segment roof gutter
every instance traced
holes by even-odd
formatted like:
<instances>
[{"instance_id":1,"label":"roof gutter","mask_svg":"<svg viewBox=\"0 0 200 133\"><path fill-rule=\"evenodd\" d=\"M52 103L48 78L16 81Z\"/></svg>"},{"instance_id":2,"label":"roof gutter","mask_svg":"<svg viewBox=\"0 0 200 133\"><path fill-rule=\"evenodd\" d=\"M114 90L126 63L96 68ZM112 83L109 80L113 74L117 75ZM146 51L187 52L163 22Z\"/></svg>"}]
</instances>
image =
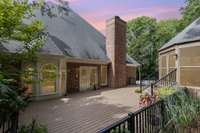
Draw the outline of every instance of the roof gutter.
<instances>
[{"instance_id":1,"label":"roof gutter","mask_svg":"<svg viewBox=\"0 0 200 133\"><path fill-rule=\"evenodd\" d=\"M84 59L78 58L66 57L64 58L68 61L66 62L80 63L84 63L97 64L106 64L104 65L111 63L111 61L110 60L106 60L105 62L105 60L95 59Z\"/></svg>"},{"instance_id":2,"label":"roof gutter","mask_svg":"<svg viewBox=\"0 0 200 133\"><path fill-rule=\"evenodd\" d=\"M187 42L176 43L172 45L165 48L161 48L157 51L160 52L169 48L170 48L174 46L187 44L193 42L199 42L200 40L200 39L196 39L196 40L187 41Z\"/></svg>"}]
</instances>

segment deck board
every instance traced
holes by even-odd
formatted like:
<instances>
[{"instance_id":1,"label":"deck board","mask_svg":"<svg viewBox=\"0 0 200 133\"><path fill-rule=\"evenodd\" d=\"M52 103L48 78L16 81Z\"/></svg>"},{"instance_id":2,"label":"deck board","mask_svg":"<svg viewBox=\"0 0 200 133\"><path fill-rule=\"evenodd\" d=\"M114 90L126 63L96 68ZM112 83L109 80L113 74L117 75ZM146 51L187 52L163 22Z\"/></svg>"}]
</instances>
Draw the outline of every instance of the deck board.
<instances>
[{"instance_id":1,"label":"deck board","mask_svg":"<svg viewBox=\"0 0 200 133\"><path fill-rule=\"evenodd\" d=\"M20 116L20 122L21 124L30 122L33 117L43 124L47 125L49 133L94 133L98 130L109 125L114 122L127 115L127 113L135 111L139 108L138 102L139 98L139 94L134 93L134 87L125 87L127 88L113 89L104 89L100 90L81 93L76 94L67 96L63 98L51 100L41 101L35 102L30 105Z\"/></svg>"}]
</instances>

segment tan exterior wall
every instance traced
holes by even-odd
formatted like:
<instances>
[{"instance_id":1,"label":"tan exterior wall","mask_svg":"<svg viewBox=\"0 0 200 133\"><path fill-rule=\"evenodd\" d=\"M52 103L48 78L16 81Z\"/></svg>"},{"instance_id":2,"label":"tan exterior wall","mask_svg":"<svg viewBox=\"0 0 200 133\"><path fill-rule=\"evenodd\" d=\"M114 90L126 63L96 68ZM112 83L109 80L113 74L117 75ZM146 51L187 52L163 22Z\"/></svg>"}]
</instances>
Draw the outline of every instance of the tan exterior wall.
<instances>
[{"instance_id":1,"label":"tan exterior wall","mask_svg":"<svg viewBox=\"0 0 200 133\"><path fill-rule=\"evenodd\" d=\"M191 43L187 45L181 46L179 47L180 55L180 84L184 86L191 86L200 87L200 42L194 42L196 43Z\"/></svg>"},{"instance_id":2,"label":"tan exterior wall","mask_svg":"<svg viewBox=\"0 0 200 133\"><path fill-rule=\"evenodd\" d=\"M126 83L128 84L126 85L136 84L136 76L137 78L136 73L137 67L130 66L126 66L126 78L127 76L126 80L127 79Z\"/></svg>"}]
</instances>

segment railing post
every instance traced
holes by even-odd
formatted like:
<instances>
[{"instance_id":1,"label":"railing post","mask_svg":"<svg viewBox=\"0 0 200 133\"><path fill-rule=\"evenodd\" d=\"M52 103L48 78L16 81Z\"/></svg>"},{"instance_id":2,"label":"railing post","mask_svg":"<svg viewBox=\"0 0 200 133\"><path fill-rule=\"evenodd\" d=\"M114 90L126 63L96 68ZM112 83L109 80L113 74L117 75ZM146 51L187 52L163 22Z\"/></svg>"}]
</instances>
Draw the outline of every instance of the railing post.
<instances>
[{"instance_id":1,"label":"railing post","mask_svg":"<svg viewBox=\"0 0 200 133\"><path fill-rule=\"evenodd\" d=\"M153 96L153 86L154 86L152 82L151 84L151 96Z\"/></svg>"},{"instance_id":2,"label":"railing post","mask_svg":"<svg viewBox=\"0 0 200 133\"><path fill-rule=\"evenodd\" d=\"M129 127L128 128L130 132L131 133L135 133L135 114L133 113L129 113L128 116L130 116L130 120L128 125Z\"/></svg>"}]
</instances>

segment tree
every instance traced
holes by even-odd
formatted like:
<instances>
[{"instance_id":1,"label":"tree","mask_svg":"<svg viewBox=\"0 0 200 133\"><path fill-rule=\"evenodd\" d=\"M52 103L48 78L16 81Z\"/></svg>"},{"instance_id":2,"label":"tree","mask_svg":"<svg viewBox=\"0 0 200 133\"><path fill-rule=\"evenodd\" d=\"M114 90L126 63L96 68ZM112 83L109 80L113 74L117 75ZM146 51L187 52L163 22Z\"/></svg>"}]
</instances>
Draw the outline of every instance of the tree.
<instances>
[{"instance_id":1,"label":"tree","mask_svg":"<svg viewBox=\"0 0 200 133\"><path fill-rule=\"evenodd\" d=\"M171 19L167 20L163 20L158 22L157 34L158 36L158 45L159 49L161 47L167 42L175 36L176 36L177 33L181 31L182 31L183 28L181 27L180 22L181 24L180 20L174 19Z\"/></svg>"},{"instance_id":2,"label":"tree","mask_svg":"<svg viewBox=\"0 0 200 133\"><path fill-rule=\"evenodd\" d=\"M6 53L0 52L0 65L1 63L0 72L0 121L5 121L9 119L13 114L17 113L21 110L27 106L29 99L28 101L29 96L25 94L25 90L20 88L20 81L22 74L21 67L21 63L25 61L35 61L37 58L37 52L43 45L46 39L47 35L43 24L41 21L34 19L34 9L44 9L46 5L42 2L35 2L31 4L28 0L0 0L0 47L2 44L7 45L11 42L15 42L21 45L22 49L18 52L14 53ZM33 20L26 23L24 23L24 20Z\"/></svg>"},{"instance_id":3,"label":"tree","mask_svg":"<svg viewBox=\"0 0 200 133\"><path fill-rule=\"evenodd\" d=\"M21 50L24 50L20 52L22 52L34 54L42 45L44 40L45 35L44 34L44 27L42 22L38 20L34 20L27 24L23 23L23 20L27 20L32 18L34 17L34 13L33 12L36 8L43 7L43 6L42 2L38 3L29 4L27 0L1 0L0 3L0 43L6 43L12 40L13 41L17 41L23 44L24 49Z\"/></svg>"},{"instance_id":4,"label":"tree","mask_svg":"<svg viewBox=\"0 0 200 133\"><path fill-rule=\"evenodd\" d=\"M181 8L181 11L183 16L182 20L183 26L186 26L192 22L199 17L200 17L200 0L186 0L185 4L186 4L185 6Z\"/></svg>"},{"instance_id":5,"label":"tree","mask_svg":"<svg viewBox=\"0 0 200 133\"><path fill-rule=\"evenodd\" d=\"M175 19L173 20L165 20L157 22L156 19L148 17L143 16L132 20L128 22L127 31L127 35L128 51L131 57L132 57L138 61L142 66L141 73L143 78L148 76L151 75L154 77L157 75L158 71L158 49L161 47L173 37L181 30L182 30L182 27L180 27L180 21Z\"/></svg>"},{"instance_id":6,"label":"tree","mask_svg":"<svg viewBox=\"0 0 200 133\"><path fill-rule=\"evenodd\" d=\"M142 73L143 78L146 75L151 73L156 68L155 65L156 65L154 60L156 60L156 58L155 58L157 53L156 48L155 35L157 28L157 24L156 19L148 17L143 16L136 19L132 20L128 22L127 31L128 52L129 54L131 54L129 55L138 61L139 63L143 64Z\"/></svg>"},{"instance_id":7,"label":"tree","mask_svg":"<svg viewBox=\"0 0 200 133\"><path fill-rule=\"evenodd\" d=\"M41 21L34 19L28 23L24 23L24 20L28 20L29 19L34 18L34 10L37 9L41 9L45 8L45 6L44 2L37 2L31 3L30 4L28 0L1 0L0 3L0 45L3 44L9 45L9 41L16 42L22 45L22 48L19 52L11 54L7 53L0 53L0 64L4 64L1 66L0 77L0 82L4 82L5 84L5 78L10 80L11 81L19 80L20 78L21 73L20 68L20 63L23 61L31 61L36 60L37 53L38 49L42 47L46 38L47 35L45 31L43 23ZM10 67L13 66L12 68ZM12 80L9 79L14 79Z\"/></svg>"}]
</instances>

